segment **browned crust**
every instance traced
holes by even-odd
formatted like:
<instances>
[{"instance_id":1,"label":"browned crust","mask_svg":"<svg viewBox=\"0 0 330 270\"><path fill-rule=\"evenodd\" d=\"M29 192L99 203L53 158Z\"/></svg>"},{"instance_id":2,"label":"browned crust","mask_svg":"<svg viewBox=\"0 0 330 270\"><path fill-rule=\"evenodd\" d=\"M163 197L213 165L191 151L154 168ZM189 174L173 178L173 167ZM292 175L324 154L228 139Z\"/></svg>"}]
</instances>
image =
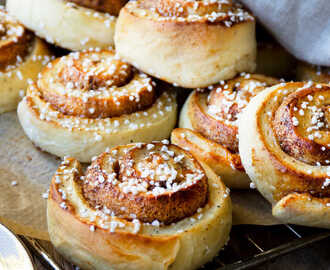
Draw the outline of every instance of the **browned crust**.
<instances>
[{"instance_id":1,"label":"browned crust","mask_svg":"<svg viewBox=\"0 0 330 270\"><path fill-rule=\"evenodd\" d=\"M135 102L130 100L128 96L122 96L115 101L110 98L96 98L98 99L89 98L88 102L84 102L80 97L71 97L59 95L51 92L44 92L43 97L45 101L51 103L54 108L59 111L65 115L77 116L95 119L96 118L106 118L122 116L122 115L129 114L149 108L153 103L157 97L155 92L143 91L139 102ZM121 103L119 107L116 103L117 101ZM94 109L91 114L90 108Z\"/></svg>"},{"instance_id":2,"label":"browned crust","mask_svg":"<svg viewBox=\"0 0 330 270\"><path fill-rule=\"evenodd\" d=\"M309 164L314 165L317 161L322 165L327 165L326 161L330 161L330 150L328 146L319 144L302 136L298 133L296 128L293 124L293 120L292 120L294 113L294 109L300 97L303 97L315 92L316 91L329 91L330 87L321 89L319 89L312 87L302 91L296 92L288 96L281 104L276 112L275 117L273 123L273 128L283 151L294 157L299 160ZM323 147L326 150L322 150Z\"/></svg>"},{"instance_id":3,"label":"browned crust","mask_svg":"<svg viewBox=\"0 0 330 270\"><path fill-rule=\"evenodd\" d=\"M169 224L175 222L192 215L200 208L204 206L207 201L208 188L207 179L205 175L197 181L175 191L171 190L158 195L149 194L141 191L137 194L129 193L125 193L122 188L111 183L103 172L107 164L104 164L104 160L111 154L104 153L97 159L92 164L87 171L86 176L87 181L84 183L83 190L85 198L89 201L92 206L101 205L106 207L115 213L115 215L128 220L132 220L135 217L141 221L150 223L156 220L165 224ZM127 177L132 177L148 183L151 187L153 179L148 176L144 177L138 174L136 169L130 166L135 163L135 151L146 151L146 144L139 148L135 148L131 149L122 157L115 164L116 179L122 183L126 181ZM177 154L184 154L198 171L204 172L202 168L199 164L189 153L174 145L168 147ZM185 175L192 172L185 167L182 173L181 180L186 182ZM102 183L97 182L101 174L106 180ZM154 144L155 148L159 148L162 144ZM134 170L133 174L127 174L132 169ZM114 148L119 149L125 146Z\"/></svg>"},{"instance_id":4,"label":"browned crust","mask_svg":"<svg viewBox=\"0 0 330 270\"><path fill-rule=\"evenodd\" d=\"M275 201L278 201L285 196L289 194L294 192L301 193L308 193L313 196L321 198L326 198L330 197L330 187L322 188L325 178L326 177L309 174L306 172L299 172L294 166L287 166L284 160L281 160L278 156L268 144L263 136L258 136L265 148L269 158L272 164L280 176L277 177L283 177L283 181L278 181L275 187L273 195ZM262 163L265 161L259 159L254 148L252 148L251 151L252 165L257 166L262 168ZM274 95L270 95L267 100L266 98L263 102L256 114L259 117L261 111L272 98L274 98L275 92ZM258 131L258 134L262 134L262 124L259 118L256 123L256 127ZM286 83L290 86L298 83ZM278 89L280 90L284 90L285 86ZM302 85L299 84L301 88Z\"/></svg>"},{"instance_id":5,"label":"browned crust","mask_svg":"<svg viewBox=\"0 0 330 270\"><path fill-rule=\"evenodd\" d=\"M118 16L120 9L126 4L127 0L65 0L65 1L74 3L81 6L92 9L98 11L111 14L111 15Z\"/></svg>"},{"instance_id":6,"label":"browned crust","mask_svg":"<svg viewBox=\"0 0 330 270\"><path fill-rule=\"evenodd\" d=\"M227 125L221 121L217 120L205 112L201 106L201 102L206 102L206 94L195 91L191 98L191 102L188 110L192 125L195 130L200 133L205 137L220 144L229 149L236 154L238 151L238 142L236 136L238 132L238 128L235 126L231 126Z\"/></svg>"},{"instance_id":7,"label":"browned crust","mask_svg":"<svg viewBox=\"0 0 330 270\"><path fill-rule=\"evenodd\" d=\"M282 201L281 207L286 209L290 209L290 208L294 210L295 208L296 202L300 202L302 200L301 195L309 199L310 200L318 201L321 204L326 204L330 202L330 198L325 198L327 197L321 198L317 198L313 196L312 197L310 193L306 193L302 192L300 193L294 192L293 192L284 200L286 201ZM306 206L302 205L303 209L300 210L303 212L308 213L310 210L308 206Z\"/></svg>"},{"instance_id":8,"label":"browned crust","mask_svg":"<svg viewBox=\"0 0 330 270\"><path fill-rule=\"evenodd\" d=\"M32 43L33 39L33 34L27 31L23 26L16 22L12 21L8 21L5 16L9 16L7 14L0 10L0 16L2 19L1 23L4 30L0 32L0 71L4 71L8 65L12 65L16 64L19 56L23 60L28 54L31 48ZM6 32L9 28L14 27L18 27L22 27L23 31L21 35L13 34L8 35Z\"/></svg>"},{"instance_id":9,"label":"browned crust","mask_svg":"<svg viewBox=\"0 0 330 270\"><path fill-rule=\"evenodd\" d=\"M228 149L233 153L238 153L238 141L237 137L238 133L238 127L233 124L227 124L224 119L231 121L236 121L243 108L239 103L242 98L247 102L259 92L265 89L265 87L280 83L277 79L256 74L248 74L248 78L240 76L226 82L224 86L220 84L213 85L213 90L207 95L203 93L196 91L191 98L188 110L192 125L194 129L205 137L222 145ZM218 120L208 113L203 109L211 106L216 107L219 112L215 114L219 116ZM230 98L225 95L225 91L236 97ZM257 86L249 86L249 83L253 83ZM229 103L231 105L227 108Z\"/></svg>"},{"instance_id":10,"label":"browned crust","mask_svg":"<svg viewBox=\"0 0 330 270\"><path fill-rule=\"evenodd\" d=\"M147 108L151 106L158 97L153 85L151 90L144 86L138 90L139 99L132 98L128 95L119 95L115 96L111 95L107 97L89 97L87 101L80 97L66 95L51 91L52 88L44 78L49 76L48 73L55 71L59 78L57 82L62 84L63 89L66 89L66 84L70 82L79 86L82 92L88 92L96 86L107 87L105 82L112 80L114 86L123 87L132 80L137 78L137 71L127 64L118 60L114 60L113 64L118 66L119 69L126 64L128 72L126 75L119 74L111 75L98 74L100 75L89 75L87 71L83 70L82 64L79 62L81 58L89 56L90 52L80 53L79 59L74 60L72 67L63 66L63 61L59 58L55 60L43 70L41 79L38 82L39 89L45 101L50 103L55 109L66 115L77 116L91 118L104 118L120 116L126 114L130 114ZM102 51L98 53L94 52L91 54L115 53L111 51Z\"/></svg>"},{"instance_id":11,"label":"browned crust","mask_svg":"<svg viewBox=\"0 0 330 270\"><path fill-rule=\"evenodd\" d=\"M32 87L30 86L29 86L27 91L27 95L24 98L24 99L27 104L28 108L30 108L31 113L38 119L40 119L40 114L39 110L37 110L35 106L35 102L33 100L33 96L32 98L29 94L29 87ZM52 120L48 120L48 123L50 123L56 128L64 128L56 121ZM60 114L56 117L61 118L62 118L62 115ZM73 131L77 130L77 128L73 127L72 130ZM34 87L36 87L35 85Z\"/></svg>"},{"instance_id":12,"label":"browned crust","mask_svg":"<svg viewBox=\"0 0 330 270\"><path fill-rule=\"evenodd\" d=\"M67 201L63 199L62 195L59 190L59 188L60 184L55 182L56 173L53 177L50 184L49 193L49 198L55 202L59 205L64 202L66 206L65 208L62 207L63 210L73 215L75 214L75 208ZM68 165L69 164L74 163L77 167L77 171L74 171L73 174L74 179L77 181L82 174L82 167L79 162L78 162L73 158L67 158Z\"/></svg>"},{"instance_id":13,"label":"browned crust","mask_svg":"<svg viewBox=\"0 0 330 270\"><path fill-rule=\"evenodd\" d=\"M185 136L181 136L181 134L189 133L193 136L195 136L202 140L205 139L203 136L198 133L188 129L182 128L177 128L172 131L171 136L172 142L178 145L183 148L188 148L191 153L204 162L211 165L216 166L216 164L225 164L241 172L245 172L239 154L232 153L226 149L224 149L226 155L219 155L214 152L205 152L200 146L189 140ZM213 141L208 142L215 145L215 147L218 147L225 148Z\"/></svg>"},{"instance_id":14,"label":"browned crust","mask_svg":"<svg viewBox=\"0 0 330 270\"><path fill-rule=\"evenodd\" d=\"M138 255L125 252L125 247L130 247L134 246L138 253L143 254L143 250L147 247L158 252L155 256L160 256L164 261L164 265L170 265L174 259L179 246L178 235L162 235L158 237L132 233L123 230L114 232L98 227L96 231L90 231L90 227L92 223L85 222L75 215L67 211L65 211L50 197L48 200L47 213L48 211L48 223L51 221L53 233L49 236L60 237L64 237L65 241L70 241L67 237L72 235L74 231L74 236L73 240L78 239L80 240L75 242L75 248L92 255L93 258L98 258L105 261L110 267L112 259L116 260L119 258L126 262L135 263ZM57 248L65 258L83 267L91 267L92 263L86 260L82 261L75 256L71 256L63 250L62 242ZM57 232L54 232L56 225L60 227ZM51 239L56 241L57 239Z\"/></svg>"},{"instance_id":15,"label":"browned crust","mask_svg":"<svg viewBox=\"0 0 330 270\"><path fill-rule=\"evenodd\" d=\"M200 17L199 19L191 22L183 20L174 20L179 25L192 24L198 24L200 23L212 25L221 25L225 27L228 27L225 22L230 20L231 26L243 23L247 21L253 21L254 19L250 13L250 16L244 20L239 20L232 16L231 16L240 6L232 2L228 3L222 3L220 10L217 2L210 3L212 2L207 3L202 1L195 1L199 4L197 8L194 7L194 1L190 1L178 0L174 1L170 0L151 0L145 1L146 0L141 0L137 2L136 6L141 9L150 10L156 14L161 17L168 18L186 18L190 15L195 15ZM209 15L213 13L222 13L223 15L214 19L213 21L208 20L204 15ZM128 9L130 8L124 7L129 13L133 14L134 13Z\"/></svg>"}]
</instances>

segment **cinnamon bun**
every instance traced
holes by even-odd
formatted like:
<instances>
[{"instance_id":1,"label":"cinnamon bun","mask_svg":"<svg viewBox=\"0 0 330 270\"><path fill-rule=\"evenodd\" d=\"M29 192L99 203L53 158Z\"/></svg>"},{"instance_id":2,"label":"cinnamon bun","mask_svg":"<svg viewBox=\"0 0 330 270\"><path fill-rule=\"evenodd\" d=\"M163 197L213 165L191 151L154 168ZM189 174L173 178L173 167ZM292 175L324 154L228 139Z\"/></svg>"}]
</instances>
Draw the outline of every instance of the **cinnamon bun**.
<instances>
[{"instance_id":1,"label":"cinnamon bun","mask_svg":"<svg viewBox=\"0 0 330 270\"><path fill-rule=\"evenodd\" d=\"M321 83L330 83L330 67L324 67L312 65L308 64L309 63L300 62L297 67L297 71L296 78L299 81L313 81Z\"/></svg>"},{"instance_id":2,"label":"cinnamon bun","mask_svg":"<svg viewBox=\"0 0 330 270\"><path fill-rule=\"evenodd\" d=\"M21 124L26 134L37 146L46 151L61 157L69 155L83 162L89 162L92 157L103 152L105 148L133 142L146 142L168 138L176 122L177 107L175 94L168 87L156 82L145 74L139 72L131 66L118 58L113 51L93 51L82 53L76 52L55 60L47 65L39 77L38 81L29 85L26 96L18 106L18 116Z\"/></svg>"},{"instance_id":3,"label":"cinnamon bun","mask_svg":"<svg viewBox=\"0 0 330 270\"><path fill-rule=\"evenodd\" d=\"M239 128L239 150L244 168L261 193L273 206L273 215L284 222L310 226L330 228L330 132L329 128L330 118L330 86L326 84L306 83L298 82L296 83L284 83L268 88L253 99L244 111L240 119Z\"/></svg>"},{"instance_id":4,"label":"cinnamon bun","mask_svg":"<svg viewBox=\"0 0 330 270\"><path fill-rule=\"evenodd\" d=\"M160 0L140 0L127 3L120 13L115 32L115 41L116 49L121 57L145 72L167 82L188 88L204 87L216 83L220 80L232 78L241 71L252 72L255 68L256 49L255 32L255 22L253 17L239 5L234 3L230 0L226 1L218 0L204 0L192 1L178 0L174 1Z\"/></svg>"},{"instance_id":5,"label":"cinnamon bun","mask_svg":"<svg viewBox=\"0 0 330 270\"><path fill-rule=\"evenodd\" d=\"M28 79L36 79L39 72L42 68L51 58L51 53L45 43L36 37L5 12L1 7L0 10L0 82L1 86L0 93L0 113L6 112L16 109L18 103L25 94Z\"/></svg>"},{"instance_id":6,"label":"cinnamon bun","mask_svg":"<svg viewBox=\"0 0 330 270\"><path fill-rule=\"evenodd\" d=\"M171 137L172 143L176 144L188 150L198 159L204 162L212 168L222 179L227 186L233 188L248 188L250 183L249 179L245 172L240 159L238 148L238 119L241 112L246 106L251 98L268 86L279 83L278 79L255 74L242 74L242 75L227 82L223 81L218 84L209 87L210 91L195 90L188 98L180 114L179 129L175 129L172 133Z\"/></svg>"},{"instance_id":7,"label":"cinnamon bun","mask_svg":"<svg viewBox=\"0 0 330 270\"><path fill-rule=\"evenodd\" d=\"M228 240L232 220L231 213L231 203L228 191L217 176L205 165L198 162L187 152L177 146L168 144L168 141L145 144L140 143L115 147L102 154L94 160L84 173L79 162L72 158L65 158L53 178L51 183L47 209L49 235L54 246L64 257L85 269L181 269L197 269L214 257Z\"/></svg>"},{"instance_id":8,"label":"cinnamon bun","mask_svg":"<svg viewBox=\"0 0 330 270\"><path fill-rule=\"evenodd\" d=\"M113 38L117 16L121 7L128 1L124 0L23 0L6 0L6 7L9 13L14 16L23 24L28 28L32 30L39 36L46 39L49 42L70 50L82 50L92 48L99 48L103 49L113 45Z\"/></svg>"}]
</instances>

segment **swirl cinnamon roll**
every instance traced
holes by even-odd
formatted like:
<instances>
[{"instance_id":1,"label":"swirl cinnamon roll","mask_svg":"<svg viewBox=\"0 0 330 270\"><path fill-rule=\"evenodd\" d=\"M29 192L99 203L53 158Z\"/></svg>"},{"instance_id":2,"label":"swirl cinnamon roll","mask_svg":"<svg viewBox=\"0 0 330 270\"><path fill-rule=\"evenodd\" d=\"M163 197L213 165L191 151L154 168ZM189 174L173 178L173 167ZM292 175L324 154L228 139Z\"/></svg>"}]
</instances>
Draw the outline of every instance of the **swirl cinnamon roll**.
<instances>
[{"instance_id":1,"label":"swirl cinnamon roll","mask_svg":"<svg viewBox=\"0 0 330 270\"><path fill-rule=\"evenodd\" d=\"M6 7L9 13L14 16L23 24L28 28L32 30L39 36L45 39L49 42L70 50L82 50L92 48L99 48L104 49L114 45L113 39L116 21L120 9L128 0L23 0L6 0Z\"/></svg>"},{"instance_id":2,"label":"swirl cinnamon roll","mask_svg":"<svg viewBox=\"0 0 330 270\"><path fill-rule=\"evenodd\" d=\"M118 58L113 51L94 51L82 53L76 52L55 60L47 65L39 77L38 81L29 85L26 96L18 106L18 117L23 128L28 137L40 148L55 155L62 157L68 155L72 156L83 162L88 162L94 156L103 152L105 148L132 142L146 142L168 138L176 122L177 107L175 94L169 89L159 83L158 84L145 74L139 72L131 66Z\"/></svg>"},{"instance_id":3,"label":"swirl cinnamon roll","mask_svg":"<svg viewBox=\"0 0 330 270\"><path fill-rule=\"evenodd\" d=\"M51 184L47 210L49 235L52 242L58 251L69 260L85 269L189 269L197 269L214 257L228 240L231 224L231 204L228 191L217 176L205 165L198 162L187 152L177 146L168 144L168 141L145 144L140 143L115 147L97 157L84 173L79 162L71 158L65 158L53 178Z\"/></svg>"},{"instance_id":4,"label":"swirl cinnamon roll","mask_svg":"<svg viewBox=\"0 0 330 270\"><path fill-rule=\"evenodd\" d=\"M267 89L253 99L242 114L239 125L239 150L244 168L263 196L272 203L274 216L285 222L310 226L330 228L330 132L329 128L330 118L330 88L328 84L300 83L284 83Z\"/></svg>"},{"instance_id":5,"label":"swirl cinnamon roll","mask_svg":"<svg viewBox=\"0 0 330 270\"><path fill-rule=\"evenodd\" d=\"M174 1L160 0L139 0L127 3L120 13L116 27L115 38L116 49L121 57L145 72L165 81L187 88L205 87L224 79L230 79L240 72L252 72L255 68L256 49L255 32L255 22L253 17L239 5L234 3L230 0L202 0L194 1L178 0Z\"/></svg>"},{"instance_id":6,"label":"swirl cinnamon roll","mask_svg":"<svg viewBox=\"0 0 330 270\"><path fill-rule=\"evenodd\" d=\"M309 63L300 62L297 66L296 75L296 79L300 81L313 81L321 83L326 83L326 84L330 83L330 67L324 67L312 65L308 64Z\"/></svg>"},{"instance_id":7,"label":"swirl cinnamon roll","mask_svg":"<svg viewBox=\"0 0 330 270\"><path fill-rule=\"evenodd\" d=\"M188 150L198 159L204 162L212 168L222 179L227 186L233 188L248 188L250 183L249 179L245 172L240 159L238 148L238 119L241 112L246 106L251 98L263 90L265 87L279 83L279 81L273 78L255 74L242 74L242 75L227 82L223 81L218 84L209 87L210 91L200 89L193 92L187 100L180 114L179 128L173 131L171 137L172 143L176 144Z\"/></svg>"},{"instance_id":8,"label":"swirl cinnamon roll","mask_svg":"<svg viewBox=\"0 0 330 270\"><path fill-rule=\"evenodd\" d=\"M16 109L18 103L25 93L26 88L28 84L27 79L36 79L39 72L43 67L51 59L51 53L44 42L37 38L11 17L0 7L0 82L1 86L0 93L0 113L6 112Z\"/></svg>"}]
</instances>

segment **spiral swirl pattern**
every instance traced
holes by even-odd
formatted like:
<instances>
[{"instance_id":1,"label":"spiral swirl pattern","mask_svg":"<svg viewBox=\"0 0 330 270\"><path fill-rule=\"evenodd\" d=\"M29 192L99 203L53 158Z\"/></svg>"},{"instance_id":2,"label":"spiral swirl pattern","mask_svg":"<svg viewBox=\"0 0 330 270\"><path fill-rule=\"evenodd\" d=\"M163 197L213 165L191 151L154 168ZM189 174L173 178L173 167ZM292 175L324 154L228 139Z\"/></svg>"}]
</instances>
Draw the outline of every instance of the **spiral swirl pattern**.
<instances>
[{"instance_id":1,"label":"spiral swirl pattern","mask_svg":"<svg viewBox=\"0 0 330 270\"><path fill-rule=\"evenodd\" d=\"M84 189L85 197L90 201L92 205L102 205L113 211L116 216L127 219L137 218L144 222L152 222L155 220L168 224L179 220L195 213L197 209L203 207L207 199L207 182L205 173L200 165L187 153L176 146L158 143L152 144L139 144L133 147L122 147L114 148L109 154L105 154L94 161L88 170L85 178Z\"/></svg>"},{"instance_id":2,"label":"spiral swirl pattern","mask_svg":"<svg viewBox=\"0 0 330 270\"><path fill-rule=\"evenodd\" d=\"M11 69L17 65L24 60L25 56L29 53L29 49L31 46L32 38L33 38L32 34L27 31L24 27L11 17L4 11L0 9L0 67L1 71L7 71Z\"/></svg>"},{"instance_id":3,"label":"spiral swirl pattern","mask_svg":"<svg viewBox=\"0 0 330 270\"><path fill-rule=\"evenodd\" d=\"M324 227L330 227L330 166L329 145L330 143L329 119L330 86L325 84L310 83L284 83L270 88L256 97L248 106L241 118L239 128L239 148L243 164L247 172L263 195L273 204L273 214L278 217L289 222L306 225Z\"/></svg>"},{"instance_id":4,"label":"spiral swirl pattern","mask_svg":"<svg viewBox=\"0 0 330 270\"><path fill-rule=\"evenodd\" d=\"M228 190L221 181L208 167L194 159L188 152L165 141L146 144L139 143L116 147L108 150L95 159L85 172L75 159L65 158L52 179L48 201L48 227L51 240L59 252L76 264L82 266L89 262L92 268L110 268L141 269L180 269L196 269L214 257L228 239L231 223L231 207ZM186 257L190 258L188 263Z\"/></svg>"},{"instance_id":5,"label":"spiral swirl pattern","mask_svg":"<svg viewBox=\"0 0 330 270\"><path fill-rule=\"evenodd\" d=\"M36 79L43 66L47 64L51 59L52 55L45 43L36 37L8 14L4 9L0 7L0 82L1 86L0 93L0 113L15 110L19 101L23 98L28 84L27 79Z\"/></svg>"},{"instance_id":6,"label":"spiral swirl pattern","mask_svg":"<svg viewBox=\"0 0 330 270\"><path fill-rule=\"evenodd\" d=\"M256 74L243 74L243 75L227 82L222 82L209 88L213 89L207 94L203 93L203 91L198 91L195 93L194 100L191 110L191 116L193 128L207 138L221 144L232 152L234 153L238 153L238 140L237 136L238 132L238 117L241 112L247 105L252 97L256 96L256 95L267 87L278 83L279 81L270 77Z\"/></svg>"},{"instance_id":7,"label":"spiral swirl pattern","mask_svg":"<svg viewBox=\"0 0 330 270\"><path fill-rule=\"evenodd\" d=\"M220 175L228 186L236 188L245 188L249 187L249 180L244 171L240 158L238 148L238 120L242 111L253 97L262 91L267 87L278 83L279 81L273 78L255 74L242 74L242 75L227 82L223 81L218 84L210 86L208 90L204 89L198 89L192 93L186 102L180 116L179 129L172 131L172 141L180 146L189 149L194 155L208 164L216 173Z\"/></svg>"},{"instance_id":8,"label":"spiral swirl pattern","mask_svg":"<svg viewBox=\"0 0 330 270\"><path fill-rule=\"evenodd\" d=\"M133 142L146 142L165 139L174 125L176 117L176 102L174 93L160 83L158 84L145 74L139 72L131 66L118 58L113 51L91 51L83 53L76 52L51 62L44 70L36 83L31 83L28 89L26 98L21 102L18 112L21 123L25 131L32 141L48 152L61 156L71 155L82 161L89 162L92 157L101 153L107 147ZM164 129L160 127L167 123Z\"/></svg>"},{"instance_id":9,"label":"spiral swirl pattern","mask_svg":"<svg viewBox=\"0 0 330 270\"><path fill-rule=\"evenodd\" d=\"M103 51L92 53L75 53L58 59L47 68L43 72L38 82L38 87L44 99L63 114L91 118L105 118L118 116L133 113L151 106L156 98L155 82L144 74L139 73L131 66L118 59L112 51Z\"/></svg>"}]
</instances>

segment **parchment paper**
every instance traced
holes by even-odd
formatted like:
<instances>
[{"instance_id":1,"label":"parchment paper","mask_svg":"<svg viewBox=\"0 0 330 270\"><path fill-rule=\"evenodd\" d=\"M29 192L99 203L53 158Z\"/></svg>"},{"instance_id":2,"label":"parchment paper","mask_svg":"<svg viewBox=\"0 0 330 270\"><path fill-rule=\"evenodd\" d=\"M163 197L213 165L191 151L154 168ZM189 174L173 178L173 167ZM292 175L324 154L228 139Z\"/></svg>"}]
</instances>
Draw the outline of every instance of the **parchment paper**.
<instances>
[{"instance_id":1,"label":"parchment paper","mask_svg":"<svg viewBox=\"0 0 330 270\"><path fill-rule=\"evenodd\" d=\"M47 191L51 178L60 163L60 159L37 149L25 135L19 123L15 112L11 112L0 115L0 222L7 226L16 233L46 240L48 239L46 219L46 199L41 196ZM231 191L231 197L233 202L234 218L234 224L248 224L271 225L280 223L271 215L271 208L268 202L263 199L256 191L250 190L246 191ZM18 184L12 185L13 181Z\"/></svg>"}]
</instances>

